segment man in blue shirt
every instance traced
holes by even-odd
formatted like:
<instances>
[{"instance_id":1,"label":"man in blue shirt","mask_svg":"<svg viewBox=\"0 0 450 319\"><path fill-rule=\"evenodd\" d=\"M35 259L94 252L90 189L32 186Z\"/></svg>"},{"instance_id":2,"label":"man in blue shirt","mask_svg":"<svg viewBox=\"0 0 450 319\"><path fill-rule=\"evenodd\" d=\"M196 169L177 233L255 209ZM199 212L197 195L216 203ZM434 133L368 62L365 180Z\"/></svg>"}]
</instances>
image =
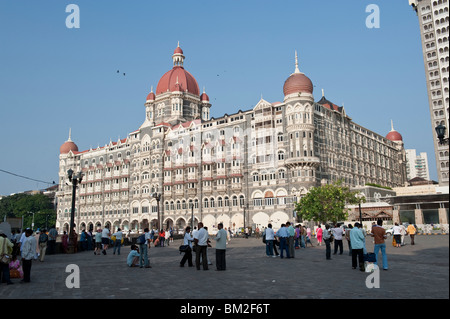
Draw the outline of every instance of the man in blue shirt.
<instances>
[{"instance_id":1,"label":"man in blue shirt","mask_svg":"<svg viewBox=\"0 0 450 319\"><path fill-rule=\"evenodd\" d=\"M280 258L283 258L283 250L286 250L286 257L289 258L290 258L289 250L287 244L287 238L289 237L289 233L287 228L285 224L282 224L280 229L277 231L276 235L280 240L280 248L281 252L280 254Z\"/></svg>"},{"instance_id":2,"label":"man in blue shirt","mask_svg":"<svg viewBox=\"0 0 450 319\"><path fill-rule=\"evenodd\" d=\"M355 225L350 232L350 238L352 249L352 268L356 270L357 262L357 258L358 256L359 267L361 271L365 271L363 251L365 247L365 238L363 233L361 229L359 228L361 227L359 223L355 223Z\"/></svg>"}]
</instances>

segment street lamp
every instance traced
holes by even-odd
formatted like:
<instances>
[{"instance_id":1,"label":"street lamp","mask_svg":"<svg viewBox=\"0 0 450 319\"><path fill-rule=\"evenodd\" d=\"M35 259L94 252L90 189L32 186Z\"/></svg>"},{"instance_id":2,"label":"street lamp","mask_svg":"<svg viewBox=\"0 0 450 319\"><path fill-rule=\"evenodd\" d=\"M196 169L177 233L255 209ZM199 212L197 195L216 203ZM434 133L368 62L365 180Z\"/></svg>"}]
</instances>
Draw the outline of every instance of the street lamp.
<instances>
[{"instance_id":1,"label":"street lamp","mask_svg":"<svg viewBox=\"0 0 450 319\"><path fill-rule=\"evenodd\" d=\"M152 193L151 196L157 200L157 206L158 222L158 226L157 228L158 232L159 232L161 228L160 213L160 207L161 193Z\"/></svg>"},{"instance_id":2,"label":"street lamp","mask_svg":"<svg viewBox=\"0 0 450 319\"><path fill-rule=\"evenodd\" d=\"M439 144L442 145L447 145L449 140L447 136L447 138L445 138L446 128L444 125L440 124L435 129L437 136L439 140Z\"/></svg>"},{"instance_id":3,"label":"street lamp","mask_svg":"<svg viewBox=\"0 0 450 319\"><path fill-rule=\"evenodd\" d=\"M75 207L76 191L77 185L81 182L83 178L83 174L80 172L76 175L74 175L74 171L70 168L67 172L69 180L72 184L72 199L71 214L70 227L69 234L69 238L68 253L72 253L75 251L74 248L74 242L72 239L75 225L74 223Z\"/></svg>"},{"instance_id":4,"label":"street lamp","mask_svg":"<svg viewBox=\"0 0 450 319\"><path fill-rule=\"evenodd\" d=\"M362 226L362 215L361 206L361 202L365 197L366 196L362 193L359 193L354 196L358 199L359 213L360 223Z\"/></svg>"},{"instance_id":5,"label":"street lamp","mask_svg":"<svg viewBox=\"0 0 450 319\"><path fill-rule=\"evenodd\" d=\"M193 231L194 227L194 207L193 203L190 203L191 213L191 228Z\"/></svg>"},{"instance_id":6,"label":"street lamp","mask_svg":"<svg viewBox=\"0 0 450 319\"><path fill-rule=\"evenodd\" d=\"M244 204L245 203L241 202L240 203L241 208L243 208L244 222L244 233L245 235L246 227L246 207L248 211L248 202Z\"/></svg>"}]
</instances>

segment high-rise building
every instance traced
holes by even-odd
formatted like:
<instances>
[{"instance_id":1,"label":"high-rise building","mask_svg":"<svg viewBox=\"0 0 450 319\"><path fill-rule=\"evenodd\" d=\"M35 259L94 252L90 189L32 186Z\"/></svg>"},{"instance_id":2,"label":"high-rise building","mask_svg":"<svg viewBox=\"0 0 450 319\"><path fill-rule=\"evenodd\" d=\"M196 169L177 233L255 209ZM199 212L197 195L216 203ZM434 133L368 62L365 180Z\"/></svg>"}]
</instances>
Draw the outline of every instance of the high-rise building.
<instances>
[{"instance_id":1,"label":"high-rise building","mask_svg":"<svg viewBox=\"0 0 450 319\"><path fill-rule=\"evenodd\" d=\"M416 177L424 178L426 180L430 180L429 170L428 165L427 152L421 152L418 156L415 149L406 149L406 163L407 179L410 180Z\"/></svg>"},{"instance_id":2,"label":"high-rise building","mask_svg":"<svg viewBox=\"0 0 450 319\"><path fill-rule=\"evenodd\" d=\"M145 227L170 227L182 229L187 225L201 221L212 230L221 221L226 228L237 229L244 226L265 226L271 222L276 229L282 223L294 220L294 203L307 193L311 187L342 180L343 185L351 187L372 183L390 187L403 186L406 181L406 158L401 134L392 128L385 137L352 121L343 106L339 106L328 100L323 92L321 100L314 102L312 81L300 71L296 54L294 72L288 76L283 86L283 102L269 102L261 98L252 109L226 114L218 118L210 118L210 100L205 91L200 92L197 81L184 67L185 56L179 45L172 56L174 66L160 78L155 91L151 90L146 99L144 122L125 138L94 149L79 151L71 137L60 147L59 183L57 217L57 226L60 231L69 230L72 190L66 173L70 168L76 173L82 171L85 175L77 192L75 217L76 231L108 225L126 230L141 230Z\"/></svg>"},{"instance_id":3,"label":"high-rise building","mask_svg":"<svg viewBox=\"0 0 450 319\"><path fill-rule=\"evenodd\" d=\"M417 14L419 22L424 61L431 119L431 128L435 137L436 135L435 129L438 125L442 125L446 127L446 137L448 142L449 131L449 5L448 0L409 0L409 3ZM449 185L449 148L448 143L441 145L436 137L434 142L436 163L439 183L441 185Z\"/></svg>"}]
</instances>

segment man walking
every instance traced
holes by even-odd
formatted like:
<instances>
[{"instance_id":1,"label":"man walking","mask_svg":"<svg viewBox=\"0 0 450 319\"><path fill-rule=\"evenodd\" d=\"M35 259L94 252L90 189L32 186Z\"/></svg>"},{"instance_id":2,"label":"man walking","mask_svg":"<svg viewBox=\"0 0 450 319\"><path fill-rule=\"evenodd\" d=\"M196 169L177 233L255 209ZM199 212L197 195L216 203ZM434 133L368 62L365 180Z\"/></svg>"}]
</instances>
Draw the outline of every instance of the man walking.
<instances>
[{"instance_id":1,"label":"man walking","mask_svg":"<svg viewBox=\"0 0 450 319\"><path fill-rule=\"evenodd\" d=\"M216 270L219 271L225 271L226 269L226 249L227 233L223 228L223 224L219 222L218 227L218 231L215 238L216 242Z\"/></svg>"},{"instance_id":2,"label":"man walking","mask_svg":"<svg viewBox=\"0 0 450 319\"><path fill-rule=\"evenodd\" d=\"M287 244L287 239L289 236L289 234L287 228L285 224L282 224L280 229L277 231L276 236L279 238L280 242L280 258L283 258L283 251L286 250L286 257L290 259L290 255L289 250Z\"/></svg>"},{"instance_id":3,"label":"man walking","mask_svg":"<svg viewBox=\"0 0 450 319\"><path fill-rule=\"evenodd\" d=\"M58 233L55 227L56 226L52 226L49 231L48 236L48 255L55 254L56 241L57 239Z\"/></svg>"},{"instance_id":4,"label":"man walking","mask_svg":"<svg viewBox=\"0 0 450 319\"><path fill-rule=\"evenodd\" d=\"M350 232L350 239L352 247L352 268L356 270L357 263L357 259L358 257L359 267L361 271L365 271L364 262L363 252L365 245L365 239L363 234L360 228L359 229L360 224L359 223L355 223L355 225Z\"/></svg>"},{"instance_id":5,"label":"man walking","mask_svg":"<svg viewBox=\"0 0 450 319\"><path fill-rule=\"evenodd\" d=\"M139 262L139 267L141 268L145 267L146 268L152 268L149 263L148 252L149 247L150 249L150 242L151 244L149 230L150 229L146 228L144 230L144 234L142 234L139 238L138 236L139 242L139 249L140 253Z\"/></svg>"},{"instance_id":6,"label":"man walking","mask_svg":"<svg viewBox=\"0 0 450 319\"><path fill-rule=\"evenodd\" d=\"M350 238L350 232L353 227L351 224L348 224L348 226L346 230L345 231L345 237L348 243L349 252L349 256L352 256L352 248Z\"/></svg>"},{"instance_id":7,"label":"man walking","mask_svg":"<svg viewBox=\"0 0 450 319\"><path fill-rule=\"evenodd\" d=\"M115 254L117 248L118 254L119 256L120 254L120 250L122 243L123 234L120 228L118 228L117 232L116 232L112 235L115 237L115 241L114 245L113 254Z\"/></svg>"},{"instance_id":8,"label":"man walking","mask_svg":"<svg viewBox=\"0 0 450 319\"><path fill-rule=\"evenodd\" d=\"M108 224L102 231L102 240L103 248L102 252L105 256L107 254L106 251L108 248L110 240L110 232Z\"/></svg>"},{"instance_id":9,"label":"man walking","mask_svg":"<svg viewBox=\"0 0 450 319\"><path fill-rule=\"evenodd\" d=\"M274 254L273 250L274 248L274 242L275 236L274 232L272 228L272 224L268 224L268 226L265 230L263 234L264 237L265 235L266 245L266 255L269 257L276 257Z\"/></svg>"},{"instance_id":10,"label":"man walking","mask_svg":"<svg viewBox=\"0 0 450 319\"><path fill-rule=\"evenodd\" d=\"M378 266L378 255L380 248L381 250L382 256L383 270L388 270L388 265L386 251L385 239L387 238L385 229L382 226L383 220L379 219L374 227L372 227L372 231L371 236L374 237L374 253L376 257L376 260L374 264Z\"/></svg>"},{"instance_id":11,"label":"man walking","mask_svg":"<svg viewBox=\"0 0 450 319\"><path fill-rule=\"evenodd\" d=\"M286 224L288 232L288 241L287 241L289 253L290 258L295 258L295 241L294 243L295 230L293 226L292 226L290 222L287 222Z\"/></svg>"},{"instance_id":12,"label":"man walking","mask_svg":"<svg viewBox=\"0 0 450 319\"><path fill-rule=\"evenodd\" d=\"M337 252L339 247L340 254L343 254L343 244L342 239L343 235L343 231L341 227L337 226L337 224L336 223L334 228L332 228L332 232L334 237L334 256Z\"/></svg>"},{"instance_id":13,"label":"man walking","mask_svg":"<svg viewBox=\"0 0 450 319\"><path fill-rule=\"evenodd\" d=\"M323 232L323 239L325 243L326 249L326 258L327 260L331 260L331 241L330 243L331 235L330 227L327 223L325 226L325 230Z\"/></svg>"},{"instance_id":14,"label":"man walking","mask_svg":"<svg viewBox=\"0 0 450 319\"><path fill-rule=\"evenodd\" d=\"M40 252L39 259L42 263L43 262L45 257L47 246L48 240L48 236L45 229L43 229L42 232L39 237L39 244Z\"/></svg>"},{"instance_id":15,"label":"man walking","mask_svg":"<svg viewBox=\"0 0 450 319\"><path fill-rule=\"evenodd\" d=\"M196 244L196 266L197 270L200 270L200 255L202 259L202 261L203 270L208 270L207 250L208 232L204 229L203 225L204 224L200 222L198 225L199 230L198 231L194 236L194 241Z\"/></svg>"},{"instance_id":16,"label":"man walking","mask_svg":"<svg viewBox=\"0 0 450 319\"><path fill-rule=\"evenodd\" d=\"M413 224L409 224L407 228L407 234L411 235L410 236L411 241L411 245L414 245L415 244L414 239L416 233L416 229L414 225Z\"/></svg>"},{"instance_id":17,"label":"man walking","mask_svg":"<svg viewBox=\"0 0 450 319\"><path fill-rule=\"evenodd\" d=\"M34 259L36 252L36 247L37 245L36 240L33 235L32 237L33 230L31 229L26 229L25 233L26 239L23 244L21 256L22 258L22 265L24 276L22 281L20 282L25 283L29 283L30 281L31 268L32 264L32 260Z\"/></svg>"}]
</instances>

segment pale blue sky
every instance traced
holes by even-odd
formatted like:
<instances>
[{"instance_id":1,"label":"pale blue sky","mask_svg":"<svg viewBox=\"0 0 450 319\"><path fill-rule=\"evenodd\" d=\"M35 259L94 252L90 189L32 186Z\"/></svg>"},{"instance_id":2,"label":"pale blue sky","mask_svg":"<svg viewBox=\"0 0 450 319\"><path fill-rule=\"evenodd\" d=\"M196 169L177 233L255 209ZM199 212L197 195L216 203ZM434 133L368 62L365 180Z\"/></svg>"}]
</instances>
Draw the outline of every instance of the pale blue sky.
<instances>
[{"instance_id":1,"label":"pale blue sky","mask_svg":"<svg viewBox=\"0 0 450 319\"><path fill-rule=\"evenodd\" d=\"M283 101L283 83L294 70L294 51L298 50L300 69L313 81L315 100L320 100L322 87L328 99L339 105L345 104L346 113L357 123L381 135L389 133L392 118L395 127L403 136L405 147L428 153L431 178L437 179L420 35L417 17L406 0L360 1L290 1L195 1L91 1L83 0L13 1L1 0L0 5L0 126L1 145L0 169L44 181L57 181L59 148L68 137L69 128L72 128L72 140L83 150L123 138L140 126L144 119L144 102L152 84L155 90L160 77L173 66L171 56L179 40L186 58L184 66L196 79L201 90L204 85L212 103L211 116L216 117L252 108L261 97L270 102ZM46 184L23 179L0 172L0 195L43 188ZM76 3L80 9L80 29L66 29L66 5ZM366 7L376 3L380 9L380 29L366 28ZM118 69L126 73L125 77L115 73Z\"/></svg>"}]
</instances>

